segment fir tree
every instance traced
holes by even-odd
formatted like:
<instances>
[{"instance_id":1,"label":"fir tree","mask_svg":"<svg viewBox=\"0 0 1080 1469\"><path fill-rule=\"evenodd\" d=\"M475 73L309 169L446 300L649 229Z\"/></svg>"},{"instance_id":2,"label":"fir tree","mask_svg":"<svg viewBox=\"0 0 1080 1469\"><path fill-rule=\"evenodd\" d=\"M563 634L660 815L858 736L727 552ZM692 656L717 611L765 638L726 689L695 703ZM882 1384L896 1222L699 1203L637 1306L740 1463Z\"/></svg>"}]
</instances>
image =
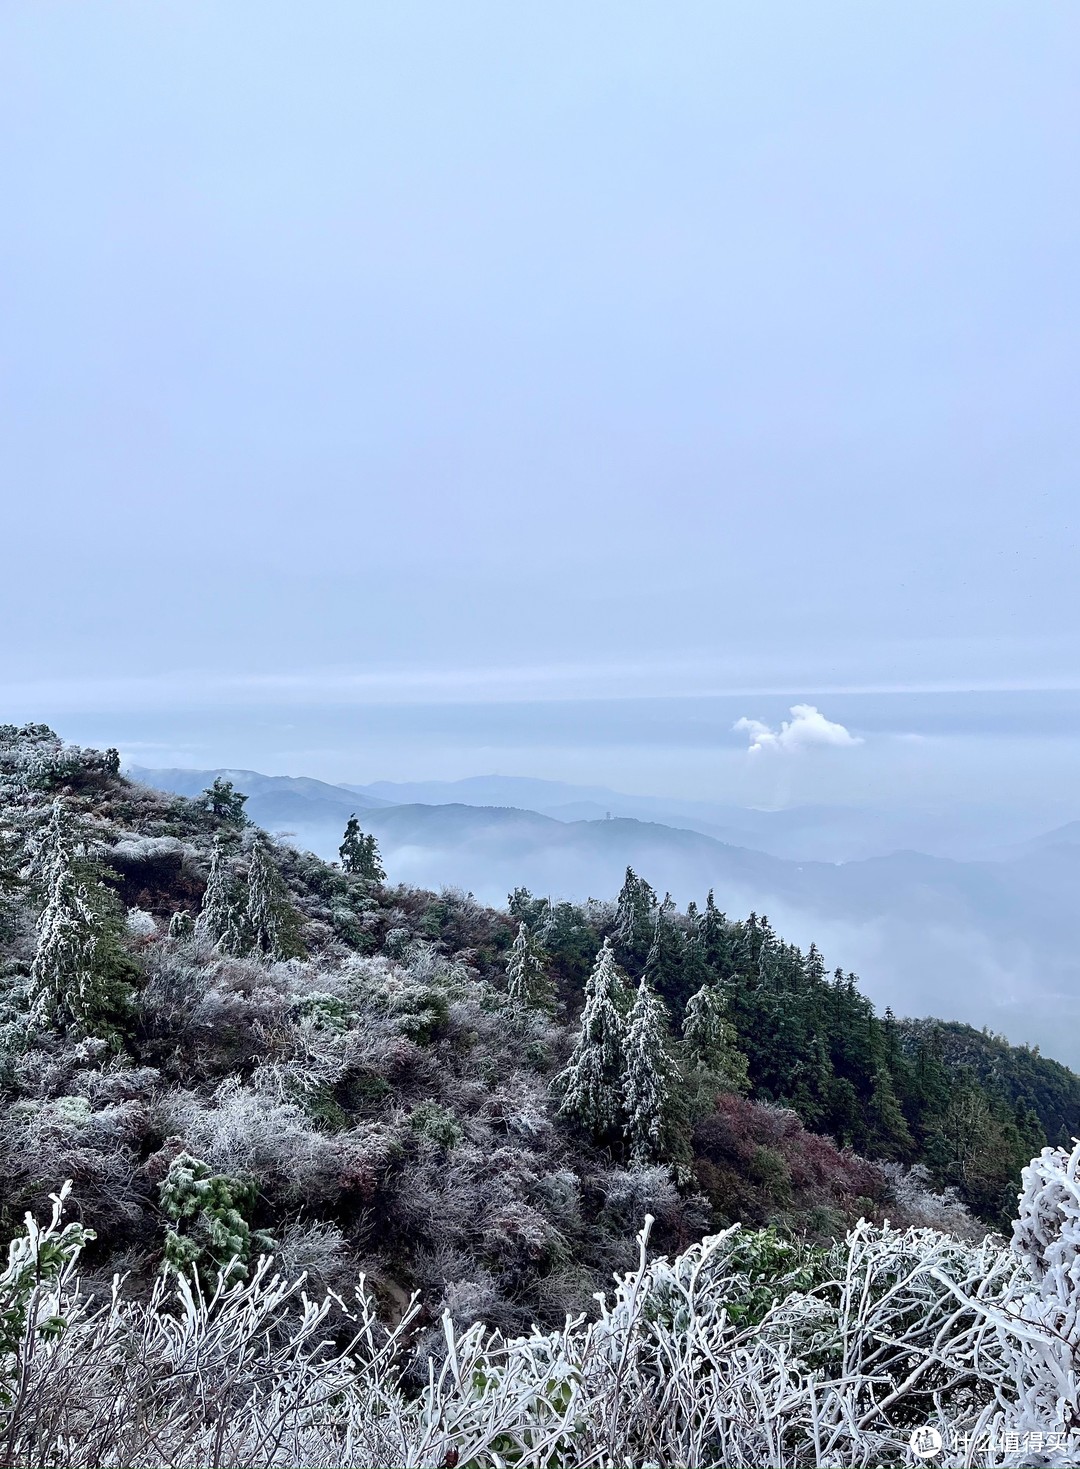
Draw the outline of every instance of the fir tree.
<instances>
[{"instance_id":1,"label":"fir tree","mask_svg":"<svg viewBox=\"0 0 1080 1469\"><path fill-rule=\"evenodd\" d=\"M914 1149L914 1141L895 1091L890 1073L885 1066L879 1066L874 1075L873 1084L867 1110L870 1129L870 1139L875 1155L901 1161L909 1159Z\"/></svg>"},{"instance_id":2,"label":"fir tree","mask_svg":"<svg viewBox=\"0 0 1080 1469\"><path fill-rule=\"evenodd\" d=\"M699 917L697 928L705 964L724 979L731 969L731 928L722 912L716 907L713 890L709 890L704 911Z\"/></svg>"},{"instance_id":3,"label":"fir tree","mask_svg":"<svg viewBox=\"0 0 1080 1469\"><path fill-rule=\"evenodd\" d=\"M178 941L185 941L192 937L194 930L194 922L191 915L188 911L181 909L172 914L169 921L167 933L169 938Z\"/></svg>"},{"instance_id":4,"label":"fir tree","mask_svg":"<svg viewBox=\"0 0 1080 1469\"><path fill-rule=\"evenodd\" d=\"M386 874L381 862L381 857L375 836L369 832L364 839L364 854L362 875L369 881L376 883L382 883L386 879Z\"/></svg>"},{"instance_id":5,"label":"fir tree","mask_svg":"<svg viewBox=\"0 0 1080 1469\"><path fill-rule=\"evenodd\" d=\"M563 1094L559 1115L574 1117L598 1140L611 1140L622 1124L624 1113L622 1093L625 1071L626 1017L628 996L609 938L605 939L585 988L585 1001L576 1042L568 1063L555 1082Z\"/></svg>"},{"instance_id":6,"label":"fir tree","mask_svg":"<svg viewBox=\"0 0 1080 1469\"><path fill-rule=\"evenodd\" d=\"M669 1002L680 1008L688 998L683 973L683 945L681 935L674 920L675 906L670 894L666 893L663 902L656 908L652 926L652 934L643 973L650 986Z\"/></svg>"},{"instance_id":7,"label":"fir tree","mask_svg":"<svg viewBox=\"0 0 1080 1469\"><path fill-rule=\"evenodd\" d=\"M340 864L345 872L358 872L362 864L363 854L363 835L355 812L349 817L339 849Z\"/></svg>"},{"instance_id":8,"label":"fir tree","mask_svg":"<svg viewBox=\"0 0 1080 1469\"><path fill-rule=\"evenodd\" d=\"M339 854L342 870L378 884L385 880L385 871L382 866L376 839L373 834L364 834L354 813L348 820Z\"/></svg>"},{"instance_id":9,"label":"fir tree","mask_svg":"<svg viewBox=\"0 0 1080 1469\"><path fill-rule=\"evenodd\" d=\"M749 1086L747 1058L739 1048L737 1031L729 1020L726 1000L720 988L714 984L708 984L696 991L687 1003L683 1029L683 1038L690 1061L715 1082L717 1090L745 1093Z\"/></svg>"},{"instance_id":10,"label":"fir tree","mask_svg":"<svg viewBox=\"0 0 1080 1469\"><path fill-rule=\"evenodd\" d=\"M638 968L645 961L653 935L653 916L656 905L656 894L647 882L636 875L632 868L627 867L623 886L618 896L615 915L614 938L620 961Z\"/></svg>"},{"instance_id":11,"label":"fir tree","mask_svg":"<svg viewBox=\"0 0 1080 1469\"><path fill-rule=\"evenodd\" d=\"M202 794L199 802L219 820L229 825L242 826L248 824L243 808L248 798L246 794L236 791L231 781L218 777Z\"/></svg>"},{"instance_id":12,"label":"fir tree","mask_svg":"<svg viewBox=\"0 0 1080 1469\"><path fill-rule=\"evenodd\" d=\"M680 1079L680 1074L668 1051L666 1009L643 975L639 985L626 1030L625 1103L627 1118L625 1130L634 1162L645 1163L663 1156L667 1139L674 1086Z\"/></svg>"},{"instance_id":13,"label":"fir tree","mask_svg":"<svg viewBox=\"0 0 1080 1469\"><path fill-rule=\"evenodd\" d=\"M126 1008L130 998L125 971L129 967L120 949L120 923L114 900L100 882L68 812L59 798L53 803L39 853L39 872L45 900L37 925L37 942L30 975L30 1009L36 1020L64 1029L71 1025L84 1032L112 1028L112 1023Z\"/></svg>"},{"instance_id":14,"label":"fir tree","mask_svg":"<svg viewBox=\"0 0 1080 1469\"><path fill-rule=\"evenodd\" d=\"M200 912L194 929L198 937L218 946L224 953L238 955L244 953L249 946L243 909L239 901L235 880L231 871L222 839L218 836L213 845L210 870Z\"/></svg>"},{"instance_id":15,"label":"fir tree","mask_svg":"<svg viewBox=\"0 0 1080 1469\"><path fill-rule=\"evenodd\" d=\"M271 959L282 959L296 956L299 950L298 935L298 917L290 902L285 885L264 840L258 836L251 846L246 913L246 926L252 947Z\"/></svg>"},{"instance_id":16,"label":"fir tree","mask_svg":"<svg viewBox=\"0 0 1080 1469\"><path fill-rule=\"evenodd\" d=\"M552 1009L554 1000L552 986L547 976L538 946L529 933L526 923L521 920L511 951L507 969L507 992L511 999L529 1008Z\"/></svg>"}]
</instances>

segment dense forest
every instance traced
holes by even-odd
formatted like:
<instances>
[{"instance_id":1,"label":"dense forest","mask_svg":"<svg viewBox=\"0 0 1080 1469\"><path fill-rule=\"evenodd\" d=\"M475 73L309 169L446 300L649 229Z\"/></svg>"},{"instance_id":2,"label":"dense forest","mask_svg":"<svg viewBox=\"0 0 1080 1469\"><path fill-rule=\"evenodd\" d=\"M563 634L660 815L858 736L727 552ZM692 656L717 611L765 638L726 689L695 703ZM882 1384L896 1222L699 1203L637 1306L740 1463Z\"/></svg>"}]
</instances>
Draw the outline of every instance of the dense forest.
<instances>
[{"instance_id":1,"label":"dense forest","mask_svg":"<svg viewBox=\"0 0 1080 1469\"><path fill-rule=\"evenodd\" d=\"M741 1225L753 1294L730 1311L760 1315L773 1297L764 1260L788 1282L806 1281L853 1228L932 1228L972 1245L1013 1218L1023 1165L1080 1131L1080 1078L1036 1052L957 1024L876 1015L854 977L783 941L764 916L729 919L710 894L683 914L631 870L616 900L577 906L514 890L504 912L483 907L461 891L426 892L392 884L374 841L350 820L336 865L272 840L245 819L243 795L221 780L195 800L168 795L124 779L117 754L72 748L45 726L2 727L0 742L0 1229L17 1253L24 1212L47 1217L50 1195L70 1180L82 1273L99 1289L119 1270L140 1300L177 1278L225 1291L260 1276L263 1254L316 1290L346 1293L362 1271L381 1320L408 1324L415 1371L446 1356L445 1325L512 1333L559 1325L638 1258L638 1232L649 1215L648 1257L688 1250L710 1232Z\"/></svg>"}]
</instances>

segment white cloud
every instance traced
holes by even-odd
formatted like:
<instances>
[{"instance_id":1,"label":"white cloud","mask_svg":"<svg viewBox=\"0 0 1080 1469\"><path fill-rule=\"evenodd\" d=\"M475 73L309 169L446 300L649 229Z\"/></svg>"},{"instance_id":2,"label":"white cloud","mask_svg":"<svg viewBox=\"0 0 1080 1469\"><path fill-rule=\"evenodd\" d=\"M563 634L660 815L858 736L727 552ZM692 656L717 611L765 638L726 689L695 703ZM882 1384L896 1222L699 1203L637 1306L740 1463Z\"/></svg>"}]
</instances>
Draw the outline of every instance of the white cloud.
<instances>
[{"instance_id":1,"label":"white cloud","mask_svg":"<svg viewBox=\"0 0 1080 1469\"><path fill-rule=\"evenodd\" d=\"M746 733L750 737L749 753L755 754L765 750L793 752L815 747L849 747L863 743L861 738L853 735L841 724L828 720L814 705L798 704L790 708L793 719L783 721L778 731L759 720L743 717L732 726L735 731Z\"/></svg>"}]
</instances>

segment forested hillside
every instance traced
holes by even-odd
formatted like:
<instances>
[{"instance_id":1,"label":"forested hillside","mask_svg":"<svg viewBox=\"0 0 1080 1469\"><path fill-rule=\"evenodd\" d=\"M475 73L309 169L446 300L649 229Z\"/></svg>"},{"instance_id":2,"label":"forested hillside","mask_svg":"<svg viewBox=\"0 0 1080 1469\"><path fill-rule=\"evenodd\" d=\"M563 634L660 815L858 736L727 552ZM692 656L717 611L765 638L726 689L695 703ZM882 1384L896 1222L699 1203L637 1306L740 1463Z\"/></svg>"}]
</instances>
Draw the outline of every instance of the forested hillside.
<instances>
[{"instance_id":1,"label":"forested hillside","mask_svg":"<svg viewBox=\"0 0 1080 1469\"><path fill-rule=\"evenodd\" d=\"M471 1318L559 1318L625 1257L646 1209L658 1216L656 1242L680 1245L711 1227L740 1220L826 1238L860 1215L899 1218L949 1206L917 1197L948 1188L989 1224L1009 1218L1021 1165L1044 1144L1080 1131L1080 1081L1054 1062L959 1027L876 1016L851 975L831 974L814 947L802 954L773 933L765 917L726 918L710 895L683 914L630 871L616 901L577 906L514 891L505 913L481 907L461 892L423 893L384 881L375 844L353 823L338 867L272 842L246 822L243 799L222 782L196 800L168 796L122 779L115 755L66 747L45 727L3 730L3 1223L6 1231L68 1176L98 1237L89 1259L103 1268L117 1253L151 1276L167 1258L220 1264L237 1241L250 1253L264 1237L332 1278L363 1260L391 1293L417 1285ZM237 1227L219 1239L222 1210Z\"/></svg>"},{"instance_id":2,"label":"forested hillside","mask_svg":"<svg viewBox=\"0 0 1080 1469\"><path fill-rule=\"evenodd\" d=\"M62 1282L78 1255L91 1287L125 1271L127 1296L160 1312L162 1281L200 1281L206 1290L265 1292L261 1254L316 1292L347 1291L364 1271L374 1317L406 1330L418 1384L429 1360L446 1361L448 1332L558 1328L568 1312L589 1312L613 1271L633 1270L642 1220L652 1215L648 1252L686 1252L712 1230L741 1226L723 1248L726 1322L761 1319L772 1301L829 1279L848 1230L940 1230L967 1249L1013 1215L1021 1166L1045 1145L1080 1131L1080 1080L1055 1062L962 1026L876 1016L854 978L783 942L763 916L727 918L710 894L683 914L632 871L614 902L554 903L518 888L499 912L456 890L436 894L392 884L373 837L348 820L336 866L271 840L246 820L243 797L222 779L196 798L175 797L123 779L116 754L68 747L45 726L0 727L0 1089L0 1225L13 1250L0 1297L18 1339L33 1279ZM24 1211L47 1216L49 1195L70 1179L77 1221L52 1245L19 1235ZM92 1337L71 1333L71 1351L91 1350ZM137 1329L166 1330L167 1312ZM268 1319L294 1308L275 1296Z\"/></svg>"}]
</instances>

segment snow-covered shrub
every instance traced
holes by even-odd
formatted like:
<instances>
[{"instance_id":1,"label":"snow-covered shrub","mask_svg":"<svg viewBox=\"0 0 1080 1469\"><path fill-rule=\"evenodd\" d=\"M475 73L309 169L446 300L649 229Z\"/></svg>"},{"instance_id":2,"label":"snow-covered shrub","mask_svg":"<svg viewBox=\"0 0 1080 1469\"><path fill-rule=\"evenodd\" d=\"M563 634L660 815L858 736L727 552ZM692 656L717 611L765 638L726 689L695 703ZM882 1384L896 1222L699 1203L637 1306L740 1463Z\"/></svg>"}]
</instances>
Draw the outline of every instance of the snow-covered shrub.
<instances>
[{"instance_id":1,"label":"snow-covered shrub","mask_svg":"<svg viewBox=\"0 0 1080 1469\"><path fill-rule=\"evenodd\" d=\"M158 930L158 925L152 914L134 906L127 911L125 922L127 933L136 940L148 941L156 937Z\"/></svg>"},{"instance_id":2,"label":"snow-covered shrub","mask_svg":"<svg viewBox=\"0 0 1080 1469\"><path fill-rule=\"evenodd\" d=\"M443 1290L442 1347L434 1356L413 1335L417 1302L385 1329L362 1282L353 1307L353 1339L332 1347L325 1325L334 1301L314 1302L277 1277L266 1260L204 1299L184 1279L160 1284L148 1302L124 1296L88 1304L63 1268L25 1294L45 1242L59 1239L59 1219L15 1243L25 1314L57 1329L7 1337L7 1371L18 1390L0 1403L0 1428L11 1463L62 1463L68 1469L128 1466L322 1466L326 1469L468 1465L593 1466L648 1463L678 1469L746 1465L791 1469L914 1463L912 1431L928 1424L943 1436L938 1465L1075 1464L1080 1437L1072 1432L1076 1401L1080 1143L1071 1153L1047 1151L1028 1168L1013 1246L991 1236L975 1245L926 1228L899 1230L863 1223L831 1251L801 1252L768 1232L758 1236L734 1226L672 1257L649 1258L644 1230L637 1267L620 1277L593 1319L569 1316L560 1329L509 1336L488 1326L483 1313L499 1310L499 1292L490 1275L459 1276ZM402 1376L419 1350L428 1368L406 1392ZM11 1297L11 1270L0 1278L0 1310ZM1027 1433L1043 1448L1012 1447Z\"/></svg>"}]
</instances>

